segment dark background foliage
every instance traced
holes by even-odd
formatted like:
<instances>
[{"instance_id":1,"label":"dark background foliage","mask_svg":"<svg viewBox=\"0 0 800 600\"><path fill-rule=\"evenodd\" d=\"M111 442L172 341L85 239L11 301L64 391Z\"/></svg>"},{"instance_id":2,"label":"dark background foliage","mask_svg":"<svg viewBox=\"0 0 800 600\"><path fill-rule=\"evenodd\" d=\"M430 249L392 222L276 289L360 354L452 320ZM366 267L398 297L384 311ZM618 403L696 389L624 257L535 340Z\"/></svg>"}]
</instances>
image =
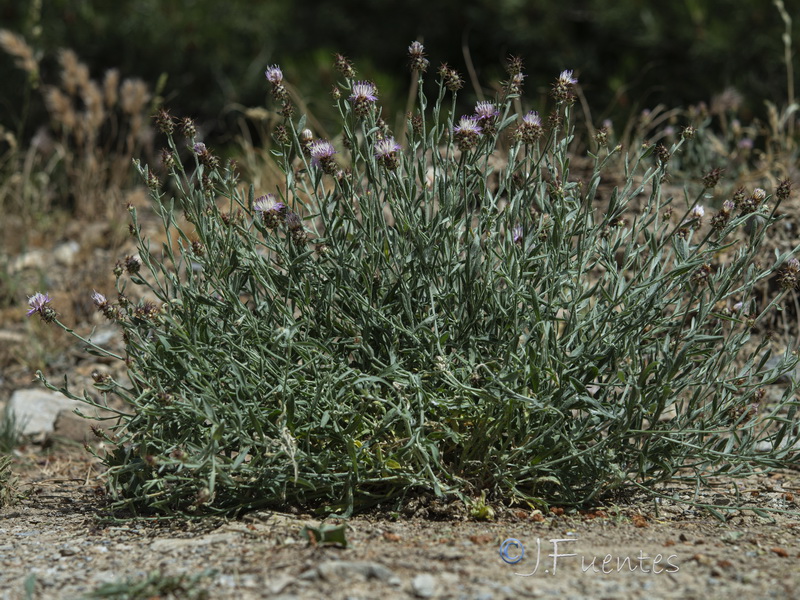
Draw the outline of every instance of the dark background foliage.
<instances>
[{"instance_id":1,"label":"dark background foliage","mask_svg":"<svg viewBox=\"0 0 800 600\"><path fill-rule=\"evenodd\" d=\"M163 73L168 76L164 93L167 104L178 112L198 117L212 138L225 130L237 106L265 106L267 87L262 74L267 64L281 63L288 80L313 102L308 106L323 118L331 103L327 93L336 73L331 72L332 53L341 51L354 61L361 75L377 81L388 114L402 112L407 81L406 48L416 38L425 44L434 69L444 60L466 74L463 46L468 48L482 86L503 78L502 63L511 54L523 57L529 77L526 91L534 104L558 72L568 67L575 70L591 104L595 121L661 103L674 107L707 100L730 85L744 93L744 114L762 112L764 98L780 102L787 95L782 36L785 27L771 0L680 0L658 3L647 0L493 0L407 0L401 4L374 0L301 1L195 0L121 0L111 3L95 0L4 0L0 5L2 26L24 34L30 43L45 56L44 76L57 48L73 48L96 76L115 66L125 76L139 76L153 85ZM18 129L26 75L15 69L11 57L0 58L2 125ZM31 132L45 115L43 108L34 106L27 126Z\"/></svg>"}]
</instances>

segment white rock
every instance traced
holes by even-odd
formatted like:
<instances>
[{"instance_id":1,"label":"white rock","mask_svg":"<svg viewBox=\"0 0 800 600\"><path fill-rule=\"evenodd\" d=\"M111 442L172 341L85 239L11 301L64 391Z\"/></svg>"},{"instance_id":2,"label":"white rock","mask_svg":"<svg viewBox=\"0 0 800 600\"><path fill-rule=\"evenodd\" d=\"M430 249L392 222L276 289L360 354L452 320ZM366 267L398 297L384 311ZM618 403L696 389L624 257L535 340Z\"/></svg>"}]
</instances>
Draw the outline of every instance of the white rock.
<instances>
[{"instance_id":1,"label":"white rock","mask_svg":"<svg viewBox=\"0 0 800 600\"><path fill-rule=\"evenodd\" d=\"M71 240L56 246L53 251L53 256L58 263L65 266L73 265L76 256L80 248L79 244L76 242Z\"/></svg>"},{"instance_id":2,"label":"white rock","mask_svg":"<svg viewBox=\"0 0 800 600\"><path fill-rule=\"evenodd\" d=\"M412 586L414 594L418 597L423 598L431 598L437 593L437 580L432 574L423 573L415 576L412 581Z\"/></svg>"},{"instance_id":3,"label":"white rock","mask_svg":"<svg viewBox=\"0 0 800 600\"><path fill-rule=\"evenodd\" d=\"M40 433L51 433L54 429L54 424L60 412L65 410L70 411L77 407L83 406L80 402L69 399L59 393L36 388L16 390L9 401L9 411L15 415L17 423L23 434L28 435Z\"/></svg>"}]
</instances>

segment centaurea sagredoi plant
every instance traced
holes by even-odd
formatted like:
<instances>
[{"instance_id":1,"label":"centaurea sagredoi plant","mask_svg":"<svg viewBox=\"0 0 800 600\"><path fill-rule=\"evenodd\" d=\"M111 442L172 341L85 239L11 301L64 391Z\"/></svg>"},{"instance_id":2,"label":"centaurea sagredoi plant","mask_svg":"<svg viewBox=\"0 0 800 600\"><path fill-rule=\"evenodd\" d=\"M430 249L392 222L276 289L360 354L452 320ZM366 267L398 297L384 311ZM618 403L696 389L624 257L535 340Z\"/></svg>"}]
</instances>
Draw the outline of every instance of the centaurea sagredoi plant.
<instances>
[{"instance_id":1,"label":"centaurea sagredoi plant","mask_svg":"<svg viewBox=\"0 0 800 600\"><path fill-rule=\"evenodd\" d=\"M705 183L692 195L666 187L672 158L703 138L686 134L661 151L649 146L626 156L604 136L581 174L571 172L572 112L578 79L567 69L555 81L547 125L533 108L517 113L524 76L521 59L510 60L500 94L466 114L457 111L462 76L444 63L438 71L436 98L425 96L428 61L422 43L409 46L409 64L418 79L418 95L403 132L389 130L373 84L356 79L355 67L341 55L335 60L342 79L335 92L342 128L330 139L319 139L303 116L295 120L279 65L265 71L283 118L272 152L285 177L276 189L254 189L198 142L194 128L162 115L168 186L141 164L168 242L157 248L141 237L136 209L130 208L139 253L118 263L116 291L86 291L98 308L124 331L128 384L98 375L97 390L128 402L113 433L105 435L108 490L114 506L144 511L233 513L258 507L298 506L339 515L374 506L395 507L413 494L504 502L583 506L624 487L658 492L660 482L686 478L700 484L713 474L743 475L795 459L798 437L794 383L770 401L764 391L797 363L794 351L754 337L754 329L800 281L800 265L789 251L767 266L753 260L782 199L758 190L719 202L721 209L709 220L713 200ZM753 289L771 277L780 282L773 298L758 301ZM44 316L51 299L40 294L31 298L31 312ZM129 286L144 288L147 300L133 300ZM99 397L85 395L86 403L106 405Z\"/></svg>"}]
</instances>

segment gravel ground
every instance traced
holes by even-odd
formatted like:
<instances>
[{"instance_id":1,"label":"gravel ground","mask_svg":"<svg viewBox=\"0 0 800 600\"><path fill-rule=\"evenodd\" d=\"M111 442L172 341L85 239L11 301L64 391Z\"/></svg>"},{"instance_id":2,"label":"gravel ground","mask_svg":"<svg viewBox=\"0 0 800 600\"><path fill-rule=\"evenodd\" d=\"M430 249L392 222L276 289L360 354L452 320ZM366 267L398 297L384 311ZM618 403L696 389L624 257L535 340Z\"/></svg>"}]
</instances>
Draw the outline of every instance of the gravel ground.
<instances>
[{"instance_id":1,"label":"gravel ground","mask_svg":"<svg viewBox=\"0 0 800 600\"><path fill-rule=\"evenodd\" d=\"M363 515L346 522L347 548L310 543L299 534L304 525L319 525L313 516L262 512L248 514L239 519L109 521L103 511L96 465L76 447L45 451L30 449L15 458L14 469L24 498L0 511L0 600L31 597L45 599L82 598L92 593L114 598L208 598L357 599L425 598L478 600L532 598L690 598L800 598L800 521L797 514L776 514L774 522L748 513L736 512L725 522L688 507L661 504L657 516L654 502L631 502L571 515L506 509L493 523L464 520L431 521L417 516L394 518ZM797 511L793 490L800 490L799 473L785 472L744 483L747 492L762 505ZM710 492L705 501L724 499L720 492ZM520 556L520 544L526 555L517 564L508 564ZM506 542L504 561L500 546L511 537L519 543Z\"/></svg>"}]
</instances>

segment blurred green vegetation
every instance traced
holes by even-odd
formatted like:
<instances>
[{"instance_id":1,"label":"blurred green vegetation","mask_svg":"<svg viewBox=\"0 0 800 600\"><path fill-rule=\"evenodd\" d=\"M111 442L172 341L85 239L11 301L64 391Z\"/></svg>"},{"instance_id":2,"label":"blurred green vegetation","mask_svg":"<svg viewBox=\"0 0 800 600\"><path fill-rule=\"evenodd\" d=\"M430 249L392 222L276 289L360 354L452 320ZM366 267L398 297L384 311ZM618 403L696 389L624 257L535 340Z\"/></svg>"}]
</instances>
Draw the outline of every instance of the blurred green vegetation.
<instances>
[{"instance_id":1,"label":"blurred green vegetation","mask_svg":"<svg viewBox=\"0 0 800 600\"><path fill-rule=\"evenodd\" d=\"M264 106L267 89L262 73L267 64L280 63L289 80L307 98L315 99L308 107L324 121L332 103L327 93L336 76L331 69L332 53L342 52L354 61L362 76L378 81L387 114L393 116L404 109L407 79L406 48L416 38L424 42L434 69L443 60L467 74L463 47L468 48L479 80L484 87L503 77L502 65L507 55L520 55L526 62L529 98L534 104L560 70L574 69L590 102L595 122L659 103L675 106L704 101L731 85L744 94L744 115L762 112L765 98L781 103L786 97L786 71L783 59L783 22L772 0L679 0L657 3L646 0L461 0L386 2L379 0L341 0L325 2L274 0L267 2L196 0L121 0L111 3L94 0L4 0L0 6L2 26L21 33L44 58L43 70L55 70L54 51L63 47L74 49L96 77L109 68L119 68L123 76L141 77L152 85L166 73L165 101L176 112L197 117L211 140L230 128L237 106ZM15 68L11 57L0 57L0 77L6 82L0 95L0 123L17 131L25 95L25 74ZM35 105L25 121L29 136L47 113ZM797 12L796 0L787 0L788 13Z\"/></svg>"}]
</instances>

